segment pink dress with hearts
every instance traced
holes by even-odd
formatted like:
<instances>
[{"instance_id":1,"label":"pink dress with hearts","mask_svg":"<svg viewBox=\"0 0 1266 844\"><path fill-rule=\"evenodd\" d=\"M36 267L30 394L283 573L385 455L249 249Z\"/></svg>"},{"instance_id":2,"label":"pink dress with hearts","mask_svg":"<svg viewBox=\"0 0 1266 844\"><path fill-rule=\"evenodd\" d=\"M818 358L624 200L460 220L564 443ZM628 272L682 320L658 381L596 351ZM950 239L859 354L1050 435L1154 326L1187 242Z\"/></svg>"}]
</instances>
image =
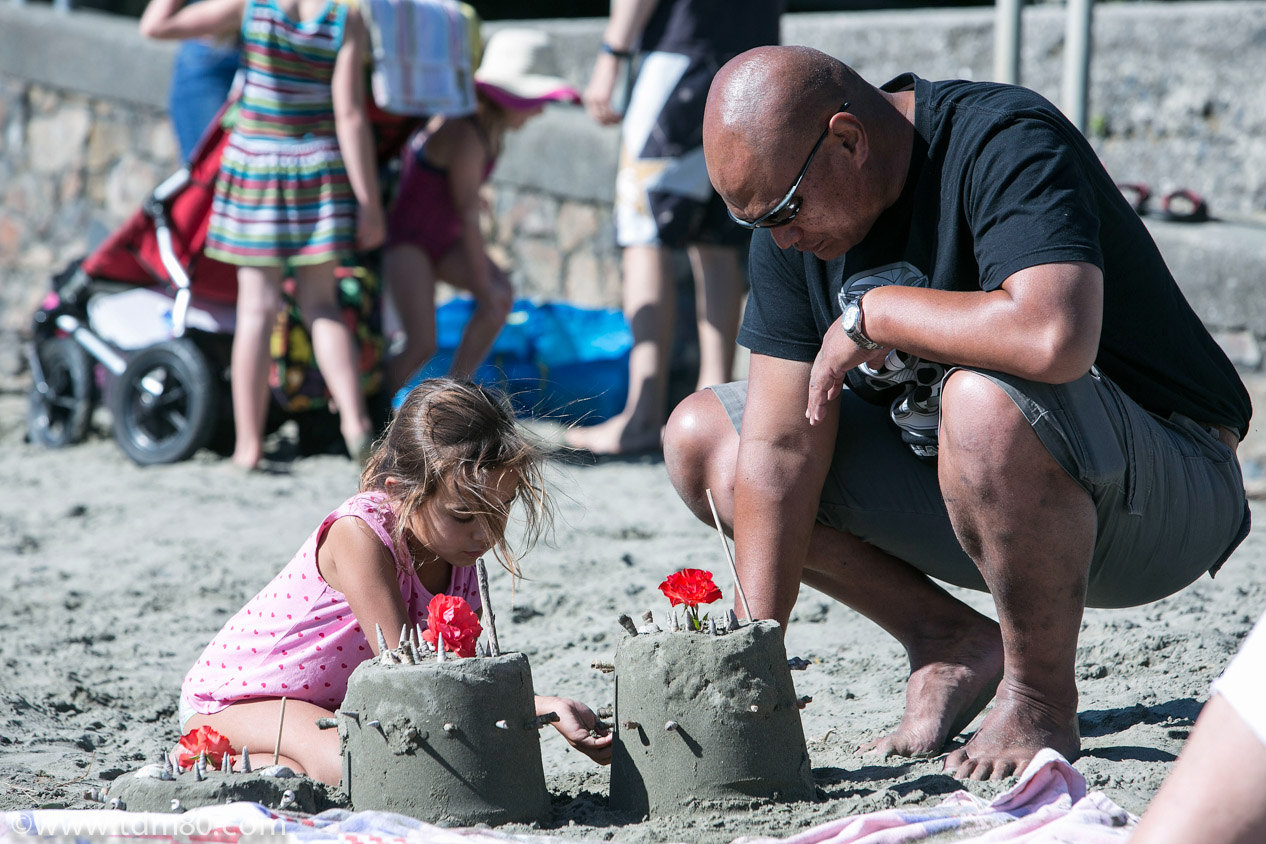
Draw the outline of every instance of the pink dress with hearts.
<instances>
[{"instance_id":1,"label":"pink dress with hearts","mask_svg":"<svg viewBox=\"0 0 1266 844\"><path fill-rule=\"evenodd\" d=\"M316 565L316 550L327 530L340 517L358 517L368 524L394 557L400 590L409 618L426 626L426 609L433 596L419 581L406 550L393 546L391 532L394 517L384 492L365 492L352 497L324 519L285 568L225 624L186 675L181 690L181 714L214 714L234 703L251 699L284 697L310 702L332 711L344 700L351 670L374 654L344 595L323 580ZM448 594L465 598L474 610L480 606L475 566L453 568Z\"/></svg>"}]
</instances>

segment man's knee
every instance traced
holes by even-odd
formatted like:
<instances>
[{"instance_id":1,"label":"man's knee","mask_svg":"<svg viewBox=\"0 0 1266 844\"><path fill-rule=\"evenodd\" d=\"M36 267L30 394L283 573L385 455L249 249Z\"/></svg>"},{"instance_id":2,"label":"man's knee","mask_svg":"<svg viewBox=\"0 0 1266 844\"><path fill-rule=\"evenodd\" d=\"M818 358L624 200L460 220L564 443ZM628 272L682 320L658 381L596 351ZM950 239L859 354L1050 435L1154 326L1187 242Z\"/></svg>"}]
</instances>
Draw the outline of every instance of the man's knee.
<instances>
[{"instance_id":1,"label":"man's knee","mask_svg":"<svg viewBox=\"0 0 1266 844\"><path fill-rule=\"evenodd\" d=\"M1008 394L996 383L982 374L969 370L959 369L950 374L942 385L939 442L939 452L968 453L986 459L1000 456L1016 438L1036 437L1030 425Z\"/></svg>"},{"instance_id":2,"label":"man's knee","mask_svg":"<svg viewBox=\"0 0 1266 844\"><path fill-rule=\"evenodd\" d=\"M703 508L707 509L704 490L709 484L716 484L719 476L724 474L727 491L732 482L734 461L737 455L737 435L720 401L711 389L703 389L689 396L674 409L664 429L663 449L666 469L675 488L686 503L694 509L697 502L703 501Z\"/></svg>"}]
</instances>

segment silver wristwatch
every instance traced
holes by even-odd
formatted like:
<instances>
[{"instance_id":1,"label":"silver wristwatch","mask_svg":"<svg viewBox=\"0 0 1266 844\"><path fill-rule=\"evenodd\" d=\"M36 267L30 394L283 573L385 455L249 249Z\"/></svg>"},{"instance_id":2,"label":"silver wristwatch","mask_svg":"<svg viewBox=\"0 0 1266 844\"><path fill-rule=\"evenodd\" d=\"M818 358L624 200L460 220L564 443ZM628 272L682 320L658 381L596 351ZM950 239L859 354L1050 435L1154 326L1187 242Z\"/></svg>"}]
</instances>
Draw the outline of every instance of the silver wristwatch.
<instances>
[{"instance_id":1,"label":"silver wristwatch","mask_svg":"<svg viewBox=\"0 0 1266 844\"><path fill-rule=\"evenodd\" d=\"M861 305L862 296L847 299L841 290L840 298L843 311L841 317L842 327L846 335L860 348L873 351L881 348L880 344L873 342L864 332Z\"/></svg>"}]
</instances>

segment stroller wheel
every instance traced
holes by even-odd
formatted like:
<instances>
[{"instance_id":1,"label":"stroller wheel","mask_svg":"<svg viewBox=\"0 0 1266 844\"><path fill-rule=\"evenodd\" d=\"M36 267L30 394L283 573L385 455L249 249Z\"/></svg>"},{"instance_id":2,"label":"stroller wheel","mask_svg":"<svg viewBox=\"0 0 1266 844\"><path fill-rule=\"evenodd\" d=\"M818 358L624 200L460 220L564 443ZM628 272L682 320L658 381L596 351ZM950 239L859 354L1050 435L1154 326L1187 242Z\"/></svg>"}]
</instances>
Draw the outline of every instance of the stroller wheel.
<instances>
[{"instance_id":1,"label":"stroller wheel","mask_svg":"<svg viewBox=\"0 0 1266 844\"><path fill-rule=\"evenodd\" d=\"M111 389L110 408L114 418L114 435L123 450L135 463L145 465L175 462L186 459L207 442L215 427L219 394L213 373L205 356L195 343L187 339L176 339L144 349L133 357Z\"/></svg>"},{"instance_id":2,"label":"stroller wheel","mask_svg":"<svg viewBox=\"0 0 1266 844\"><path fill-rule=\"evenodd\" d=\"M40 343L36 351L47 389L41 393L36 387L31 390L28 417L28 430L31 441L48 448L61 448L80 442L86 436L95 402L92 359L87 352L70 337L58 337Z\"/></svg>"}]
</instances>

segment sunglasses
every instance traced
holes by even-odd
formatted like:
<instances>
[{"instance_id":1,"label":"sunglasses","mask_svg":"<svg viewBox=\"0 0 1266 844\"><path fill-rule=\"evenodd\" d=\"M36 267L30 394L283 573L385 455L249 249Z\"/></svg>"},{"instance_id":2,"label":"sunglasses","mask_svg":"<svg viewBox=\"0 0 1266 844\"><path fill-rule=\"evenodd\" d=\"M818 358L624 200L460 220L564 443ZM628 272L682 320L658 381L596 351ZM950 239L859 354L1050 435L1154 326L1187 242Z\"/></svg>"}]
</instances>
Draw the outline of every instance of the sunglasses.
<instances>
[{"instance_id":1,"label":"sunglasses","mask_svg":"<svg viewBox=\"0 0 1266 844\"><path fill-rule=\"evenodd\" d=\"M781 201L768 212L753 221L744 220L738 217L727 207L727 213L734 222L746 229L771 228L779 227L791 222L797 215L802 204L796 193L816 153L829 134L830 128L828 119L828 124L814 145L792 186ZM846 101L830 116L848 109L850 103Z\"/></svg>"}]
</instances>

